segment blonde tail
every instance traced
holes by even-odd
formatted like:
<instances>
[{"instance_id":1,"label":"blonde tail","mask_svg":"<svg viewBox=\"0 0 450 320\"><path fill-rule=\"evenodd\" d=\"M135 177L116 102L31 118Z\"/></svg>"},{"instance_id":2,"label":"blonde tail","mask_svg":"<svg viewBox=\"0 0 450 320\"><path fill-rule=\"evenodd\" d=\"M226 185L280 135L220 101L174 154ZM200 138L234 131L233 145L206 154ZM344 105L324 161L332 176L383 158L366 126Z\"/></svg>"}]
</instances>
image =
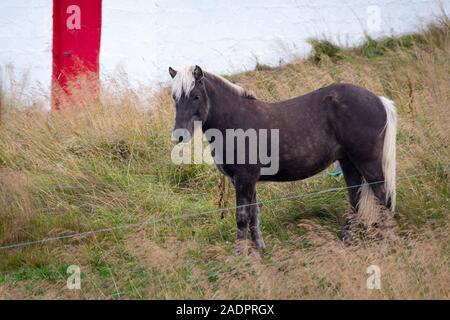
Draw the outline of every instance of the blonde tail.
<instances>
[{"instance_id":1,"label":"blonde tail","mask_svg":"<svg viewBox=\"0 0 450 320\"><path fill-rule=\"evenodd\" d=\"M383 153L382 164L385 180L384 184L386 193L386 204L390 202L390 210L394 212L396 201L396 144L397 122L397 116L395 107L393 101L381 96L380 99L385 109L387 117L385 128L385 133L383 149Z\"/></svg>"},{"instance_id":2,"label":"blonde tail","mask_svg":"<svg viewBox=\"0 0 450 320\"><path fill-rule=\"evenodd\" d=\"M385 135L384 136L382 160L382 166L384 177L384 183L386 194L385 203L386 205L390 203L389 209L393 212L395 210L396 190L396 143L397 117L394 102L384 97L380 96L380 100L385 108L387 118L385 126L383 130ZM367 222L370 222L377 218L375 213L379 211L379 206L371 186L370 186L363 177L358 206L358 211L360 218Z\"/></svg>"}]
</instances>

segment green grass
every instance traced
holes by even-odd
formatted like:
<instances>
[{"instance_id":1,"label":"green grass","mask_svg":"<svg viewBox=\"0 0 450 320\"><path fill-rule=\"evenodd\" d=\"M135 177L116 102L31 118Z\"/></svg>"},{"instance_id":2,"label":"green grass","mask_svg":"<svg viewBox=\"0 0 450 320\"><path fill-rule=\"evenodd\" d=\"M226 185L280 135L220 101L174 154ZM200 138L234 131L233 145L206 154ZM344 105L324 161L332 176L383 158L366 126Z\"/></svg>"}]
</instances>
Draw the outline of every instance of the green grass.
<instances>
[{"instance_id":1,"label":"green grass","mask_svg":"<svg viewBox=\"0 0 450 320\"><path fill-rule=\"evenodd\" d=\"M317 64L323 61L324 57L329 58L332 62L336 62L344 59L345 55L342 49L328 40L324 40L310 39L309 42L312 47L313 52L311 56L312 61Z\"/></svg>"},{"instance_id":2,"label":"green grass","mask_svg":"<svg viewBox=\"0 0 450 320\"><path fill-rule=\"evenodd\" d=\"M8 281L15 282L30 280L46 280L50 282L55 282L58 280L64 280L68 277L66 272L68 265L64 264L58 267L46 266L25 267L13 272L6 274L2 274L0 277L0 284Z\"/></svg>"}]
</instances>

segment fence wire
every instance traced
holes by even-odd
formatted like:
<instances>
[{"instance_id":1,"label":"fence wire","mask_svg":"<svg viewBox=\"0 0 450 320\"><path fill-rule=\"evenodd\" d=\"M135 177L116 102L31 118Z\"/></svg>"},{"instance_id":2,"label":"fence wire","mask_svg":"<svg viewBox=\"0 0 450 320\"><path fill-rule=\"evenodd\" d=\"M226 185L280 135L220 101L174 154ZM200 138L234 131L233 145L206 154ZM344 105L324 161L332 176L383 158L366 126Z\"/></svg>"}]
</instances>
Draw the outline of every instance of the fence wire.
<instances>
[{"instance_id":1,"label":"fence wire","mask_svg":"<svg viewBox=\"0 0 450 320\"><path fill-rule=\"evenodd\" d=\"M111 227L99 228L99 229L46 238L37 240L9 244L0 246L0 250L15 249L34 245L45 244L50 242L80 237L85 237L103 233L139 227L142 226L183 219L207 215L214 213L229 211L250 206L259 205L265 205L283 201L310 197L322 194L358 188L365 184L371 185L385 183L384 179L376 182L358 184L358 185L331 188L322 190L315 192L310 192L292 195L287 196L243 205L222 208L218 208L206 211L191 213L178 216L155 219L148 219L140 222ZM440 169L430 171L426 171L412 175L397 177L396 181L442 173L450 172L450 165Z\"/></svg>"}]
</instances>

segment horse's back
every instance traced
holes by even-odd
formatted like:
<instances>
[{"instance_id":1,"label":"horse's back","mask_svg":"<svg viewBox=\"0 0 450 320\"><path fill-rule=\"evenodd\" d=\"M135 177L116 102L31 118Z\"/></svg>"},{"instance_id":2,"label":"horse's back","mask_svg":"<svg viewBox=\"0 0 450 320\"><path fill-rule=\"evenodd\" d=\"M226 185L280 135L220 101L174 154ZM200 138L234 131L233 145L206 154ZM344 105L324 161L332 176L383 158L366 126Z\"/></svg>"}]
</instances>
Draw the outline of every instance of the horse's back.
<instances>
[{"instance_id":1,"label":"horse's back","mask_svg":"<svg viewBox=\"0 0 450 320\"><path fill-rule=\"evenodd\" d=\"M278 104L278 111L284 110L279 114L285 119L290 119L301 127L310 132L325 130L342 143L355 135L375 136L379 135L385 126L386 122L386 112L380 99L377 95L366 89L349 83L335 83L295 98L282 102Z\"/></svg>"},{"instance_id":2,"label":"horse's back","mask_svg":"<svg viewBox=\"0 0 450 320\"><path fill-rule=\"evenodd\" d=\"M378 96L363 88L348 83L337 83L316 90L301 96L277 103L271 104L272 118L277 119L274 127L280 128L280 171L278 175L267 180L291 180L301 179L313 175L327 167L330 163L346 156L347 152L359 157L380 153L376 150L382 145L382 132L387 118L382 104Z\"/></svg>"}]
</instances>

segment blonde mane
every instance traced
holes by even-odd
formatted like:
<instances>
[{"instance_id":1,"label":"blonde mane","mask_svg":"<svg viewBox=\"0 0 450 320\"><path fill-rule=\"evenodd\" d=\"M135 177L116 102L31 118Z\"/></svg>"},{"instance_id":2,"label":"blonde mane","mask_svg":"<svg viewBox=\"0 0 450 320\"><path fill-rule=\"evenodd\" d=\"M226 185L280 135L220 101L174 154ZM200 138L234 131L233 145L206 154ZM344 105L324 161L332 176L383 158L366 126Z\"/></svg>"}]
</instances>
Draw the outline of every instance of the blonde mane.
<instances>
[{"instance_id":1,"label":"blonde mane","mask_svg":"<svg viewBox=\"0 0 450 320\"><path fill-rule=\"evenodd\" d=\"M173 78L171 90L172 94L177 101L181 98L184 93L187 98L195 85L195 80L193 72L194 72L195 66L189 66L177 72L176 76ZM233 83L225 78L219 75L204 71L205 77L210 79L214 79L221 82L224 86L228 88L239 96L244 97L251 99L257 99L253 92Z\"/></svg>"}]
</instances>

